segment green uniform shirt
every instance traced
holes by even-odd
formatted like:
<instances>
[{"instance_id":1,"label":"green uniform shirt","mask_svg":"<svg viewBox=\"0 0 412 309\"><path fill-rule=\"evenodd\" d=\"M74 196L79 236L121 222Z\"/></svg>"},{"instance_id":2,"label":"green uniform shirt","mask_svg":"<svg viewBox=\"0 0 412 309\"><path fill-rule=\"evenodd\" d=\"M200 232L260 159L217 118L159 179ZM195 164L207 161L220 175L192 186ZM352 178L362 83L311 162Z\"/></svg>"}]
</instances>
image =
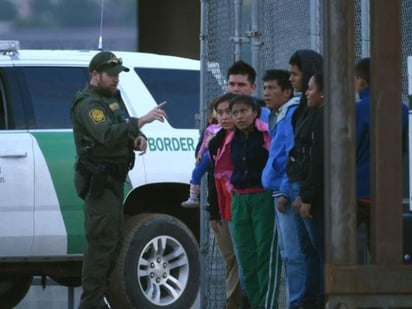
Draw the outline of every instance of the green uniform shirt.
<instances>
[{"instance_id":1,"label":"green uniform shirt","mask_svg":"<svg viewBox=\"0 0 412 309\"><path fill-rule=\"evenodd\" d=\"M76 151L78 156L92 162L123 164L129 164L132 159L131 154L134 139L139 135L143 135L138 128L138 118L128 118L119 92L109 96L97 87L89 84L84 90L78 92L74 99L71 114Z\"/></svg>"}]
</instances>

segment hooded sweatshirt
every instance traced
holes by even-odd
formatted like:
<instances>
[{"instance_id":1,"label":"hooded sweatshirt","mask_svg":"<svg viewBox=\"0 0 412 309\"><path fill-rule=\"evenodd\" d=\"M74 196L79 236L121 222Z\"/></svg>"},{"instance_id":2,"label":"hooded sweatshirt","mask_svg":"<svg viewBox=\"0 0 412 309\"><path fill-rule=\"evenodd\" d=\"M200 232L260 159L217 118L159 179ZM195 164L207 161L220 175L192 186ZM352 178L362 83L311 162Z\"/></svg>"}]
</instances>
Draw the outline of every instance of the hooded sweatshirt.
<instances>
[{"instance_id":1,"label":"hooded sweatshirt","mask_svg":"<svg viewBox=\"0 0 412 309\"><path fill-rule=\"evenodd\" d=\"M302 87L301 96L298 108L296 110L292 118L292 124L296 132L296 127L299 122L303 121L303 118L306 117L307 109L307 99L305 93L308 88L308 83L311 77L317 72L321 72L323 68L322 64L323 58L320 54L312 50L308 49L302 49L296 51L292 57L297 55L300 59L303 74L302 79Z\"/></svg>"},{"instance_id":2,"label":"hooded sweatshirt","mask_svg":"<svg viewBox=\"0 0 412 309\"><path fill-rule=\"evenodd\" d=\"M309 79L317 72L322 71L322 63L323 59L320 54L312 50L303 49L295 52L294 56L298 56L300 59L302 70L302 93L299 104L292 117L292 123L294 130L294 145L289 154L286 170L290 181L303 181L307 175L309 166L311 138L312 125L315 118L316 109L308 108L307 103L307 99L305 93L307 91Z\"/></svg>"}]
</instances>

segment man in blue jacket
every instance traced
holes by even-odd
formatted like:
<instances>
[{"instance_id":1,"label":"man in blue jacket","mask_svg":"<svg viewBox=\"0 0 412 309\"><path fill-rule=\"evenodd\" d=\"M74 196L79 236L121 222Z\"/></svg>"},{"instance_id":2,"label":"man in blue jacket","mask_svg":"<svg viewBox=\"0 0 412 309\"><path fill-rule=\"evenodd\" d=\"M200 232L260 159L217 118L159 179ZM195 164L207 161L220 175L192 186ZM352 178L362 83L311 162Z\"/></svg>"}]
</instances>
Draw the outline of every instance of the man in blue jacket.
<instances>
[{"instance_id":1,"label":"man in blue jacket","mask_svg":"<svg viewBox=\"0 0 412 309\"><path fill-rule=\"evenodd\" d=\"M371 147L370 142L371 124L370 79L370 58L366 57L357 62L355 68L355 87L360 100L355 103L356 147L356 166L357 212L357 220L358 228L363 222L367 230L367 244L369 249L370 235L370 219L371 215L370 211L371 203ZM408 109L406 105L402 103L402 125L403 143L402 148L404 153L407 148L408 120Z\"/></svg>"},{"instance_id":2,"label":"man in blue jacket","mask_svg":"<svg viewBox=\"0 0 412 309\"><path fill-rule=\"evenodd\" d=\"M288 180L285 168L289 151L293 145L294 138L292 122L292 116L299 103L299 97L293 97L293 88L289 79L290 75L288 71L282 70L267 70L263 77L264 98L266 105L271 111L269 118L269 126L272 138L271 141L268 161L262 173L262 183L265 189L273 192L276 215L275 217L278 236L278 247L271 250L274 251L280 250L280 254L285 265L286 277L286 283L289 297L288 302L288 308L293 308L298 307L305 292L305 280L304 257L298 244L297 230L295 224L295 213L291 204L291 200L289 192ZM270 301L268 308L270 308Z\"/></svg>"}]
</instances>

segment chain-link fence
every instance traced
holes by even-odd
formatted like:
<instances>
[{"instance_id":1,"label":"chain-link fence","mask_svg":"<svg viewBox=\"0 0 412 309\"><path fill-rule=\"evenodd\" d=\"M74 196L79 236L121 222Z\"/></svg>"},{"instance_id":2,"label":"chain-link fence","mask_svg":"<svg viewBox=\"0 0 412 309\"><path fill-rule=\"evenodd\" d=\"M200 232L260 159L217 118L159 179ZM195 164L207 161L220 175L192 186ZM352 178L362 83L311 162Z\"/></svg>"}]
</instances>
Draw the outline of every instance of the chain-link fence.
<instances>
[{"instance_id":1,"label":"chain-link fence","mask_svg":"<svg viewBox=\"0 0 412 309\"><path fill-rule=\"evenodd\" d=\"M201 39L202 44L201 53L202 66L215 74L204 75L202 81L202 106L206 106L213 98L222 93L227 70L234 61L241 59L253 65L257 70L257 88L256 95L261 96L262 90L260 79L264 70L276 68L287 69L290 56L296 49L309 48L319 51L323 50L322 30L323 26L322 14L323 6L323 0L203 0L201 16L202 20ZM204 308L222 308L225 300L225 268L214 239L213 233L208 230L202 232L207 235L209 240L203 265L207 280L203 284ZM354 0L355 14L355 61L370 54L369 0ZM407 56L412 55L412 33L410 23L412 15L412 0L402 0L402 100L407 103ZM223 84L217 86L216 80L217 75ZM281 300L281 308L286 308L285 301ZM255 51L259 48L257 58ZM205 216L201 220L208 220Z\"/></svg>"}]
</instances>

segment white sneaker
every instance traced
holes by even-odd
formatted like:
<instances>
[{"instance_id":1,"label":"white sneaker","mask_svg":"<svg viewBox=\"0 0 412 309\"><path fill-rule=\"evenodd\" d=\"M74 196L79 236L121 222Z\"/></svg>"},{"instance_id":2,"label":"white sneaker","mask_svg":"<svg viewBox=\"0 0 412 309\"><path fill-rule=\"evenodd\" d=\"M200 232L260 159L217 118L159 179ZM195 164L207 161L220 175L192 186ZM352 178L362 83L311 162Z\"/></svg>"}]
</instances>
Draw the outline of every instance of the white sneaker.
<instances>
[{"instance_id":1,"label":"white sneaker","mask_svg":"<svg viewBox=\"0 0 412 309\"><path fill-rule=\"evenodd\" d=\"M185 208L195 208L199 207L199 201L198 199L190 198L190 196L188 200L181 203L181 206Z\"/></svg>"}]
</instances>

